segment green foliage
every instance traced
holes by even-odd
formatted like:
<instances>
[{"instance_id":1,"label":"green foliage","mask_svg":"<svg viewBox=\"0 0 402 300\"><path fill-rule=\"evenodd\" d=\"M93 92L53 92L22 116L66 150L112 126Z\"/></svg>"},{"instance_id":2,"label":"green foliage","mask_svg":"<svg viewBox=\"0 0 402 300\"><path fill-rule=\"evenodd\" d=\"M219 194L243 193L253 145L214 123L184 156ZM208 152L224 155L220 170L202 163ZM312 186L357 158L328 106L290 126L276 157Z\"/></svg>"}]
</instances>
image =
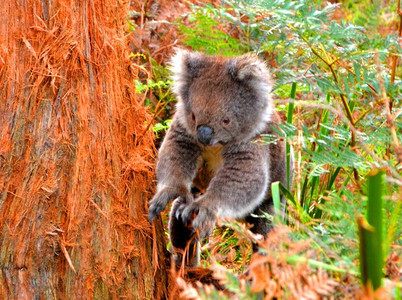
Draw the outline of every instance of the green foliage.
<instances>
[{"instance_id":1,"label":"green foliage","mask_svg":"<svg viewBox=\"0 0 402 300\"><path fill-rule=\"evenodd\" d=\"M352 270L351 274L357 274L358 256L358 232L355 218L365 212L367 202L361 186L370 170L381 167L386 170L388 185L385 195L383 211L391 217L384 220L386 243L377 246L385 249L384 258L389 254L391 243L396 243L401 234L401 206L398 191L402 185L401 168L395 149L396 142L402 140L402 117L396 118L393 127L387 123L386 110L387 101L392 101L394 109L391 114L395 116L402 100L402 82L399 76L391 83L389 59L393 54L402 58L402 51L396 35L392 32L382 37L377 27L391 24L382 16L393 13L384 5L374 1L347 1L345 6L355 10L344 20L335 20L333 16L340 5L311 0L226 0L219 8L208 6L193 10L189 27L179 26L185 37L185 44L197 50L212 54L232 55L252 51L271 62L276 82L274 91L279 109L288 113L287 122L281 125L277 133L294 147L296 159L296 173L293 187L278 186L287 199L288 223L298 229L296 236L301 239L312 238L322 263ZM275 142L275 137L267 136L262 138L267 142ZM378 12L380 8L380 18L376 17Z\"/></svg>"},{"instance_id":2,"label":"green foliage","mask_svg":"<svg viewBox=\"0 0 402 300\"><path fill-rule=\"evenodd\" d=\"M135 82L136 92L140 94L146 93L149 89L160 89L158 90L166 89L170 86L171 82L171 81L168 80L164 81L159 81L155 82L151 79L148 79L146 84L144 84L140 81L139 80L135 80Z\"/></svg>"},{"instance_id":3,"label":"green foliage","mask_svg":"<svg viewBox=\"0 0 402 300\"><path fill-rule=\"evenodd\" d=\"M159 134L164 131L166 131L169 127L172 121L173 120L170 119L157 123L153 126L153 130L157 138L161 137L159 135Z\"/></svg>"},{"instance_id":4,"label":"green foliage","mask_svg":"<svg viewBox=\"0 0 402 300\"><path fill-rule=\"evenodd\" d=\"M154 115L155 124L153 127L153 131L158 139L161 137L160 134L168 129L171 122L170 116L171 108L170 107L175 100L170 90L172 82L169 78L169 71L164 66L160 65L153 59L141 53L131 53L129 57L132 59L136 59L141 61L142 65L138 65L136 66L142 70L146 70L151 64L153 74L152 78L142 79L135 80L135 85L136 93L144 97L144 105L148 107ZM147 75L150 75L147 70Z\"/></svg>"},{"instance_id":5,"label":"green foliage","mask_svg":"<svg viewBox=\"0 0 402 300\"><path fill-rule=\"evenodd\" d=\"M280 190L279 186L280 182L274 182L273 184L272 182L271 189L272 195L274 207L276 217L279 217L281 213L281 209L280 194Z\"/></svg>"},{"instance_id":6,"label":"green foliage","mask_svg":"<svg viewBox=\"0 0 402 300\"><path fill-rule=\"evenodd\" d=\"M390 26L392 23L397 21L397 15L389 12L396 12L396 1L375 1L365 0L361 1L351 0L346 0L343 4L347 10L346 12L345 19L350 21L359 26L363 26L371 32L376 33L381 26Z\"/></svg>"},{"instance_id":7,"label":"green foliage","mask_svg":"<svg viewBox=\"0 0 402 300\"><path fill-rule=\"evenodd\" d=\"M219 54L225 56L230 56L242 54L246 49L240 41L225 33L221 25L217 20L220 16L218 11L210 5L206 5L205 7L197 9L189 16L190 25L186 26L179 24L179 30L184 35L183 44L189 46L195 50L210 54Z\"/></svg>"}]
</instances>

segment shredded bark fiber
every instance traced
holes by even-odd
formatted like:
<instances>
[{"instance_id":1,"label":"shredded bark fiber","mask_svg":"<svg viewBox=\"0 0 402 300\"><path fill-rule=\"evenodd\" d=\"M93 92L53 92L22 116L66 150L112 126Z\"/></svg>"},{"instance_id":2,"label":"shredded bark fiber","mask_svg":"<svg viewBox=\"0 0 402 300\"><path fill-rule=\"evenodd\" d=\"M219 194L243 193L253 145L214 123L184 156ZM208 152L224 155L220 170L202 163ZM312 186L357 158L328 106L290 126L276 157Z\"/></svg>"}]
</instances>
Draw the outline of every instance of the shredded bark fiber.
<instances>
[{"instance_id":1,"label":"shredded bark fiber","mask_svg":"<svg viewBox=\"0 0 402 300\"><path fill-rule=\"evenodd\" d=\"M135 94L134 83L139 71L129 59L126 24L129 1L95 0L72 1L58 0L18 0L2 3L0 10L0 297L28 299L105 299L121 297L132 299L157 299L166 297L168 284L163 238L151 240L153 235L164 236L161 221L152 228L146 218L146 203L152 193L154 150L152 132L146 129L151 117Z\"/></svg>"}]
</instances>

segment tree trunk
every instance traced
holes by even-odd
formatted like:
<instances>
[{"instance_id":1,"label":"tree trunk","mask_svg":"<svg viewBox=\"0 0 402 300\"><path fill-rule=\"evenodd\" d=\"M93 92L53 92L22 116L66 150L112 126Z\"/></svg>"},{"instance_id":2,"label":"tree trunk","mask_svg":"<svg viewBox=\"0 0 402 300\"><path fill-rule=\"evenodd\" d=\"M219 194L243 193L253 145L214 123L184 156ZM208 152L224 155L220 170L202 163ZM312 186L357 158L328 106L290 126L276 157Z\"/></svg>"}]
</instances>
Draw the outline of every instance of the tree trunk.
<instances>
[{"instance_id":1,"label":"tree trunk","mask_svg":"<svg viewBox=\"0 0 402 300\"><path fill-rule=\"evenodd\" d=\"M154 151L152 132L146 130L150 116L134 92L134 79L138 77L139 68L130 61L125 29L129 1L97 0L26 0L4 1L0 6L0 258L0 298L19 299L158 299L167 297L168 277L162 225L160 221L152 227L147 220L147 203L152 191Z\"/></svg>"}]
</instances>

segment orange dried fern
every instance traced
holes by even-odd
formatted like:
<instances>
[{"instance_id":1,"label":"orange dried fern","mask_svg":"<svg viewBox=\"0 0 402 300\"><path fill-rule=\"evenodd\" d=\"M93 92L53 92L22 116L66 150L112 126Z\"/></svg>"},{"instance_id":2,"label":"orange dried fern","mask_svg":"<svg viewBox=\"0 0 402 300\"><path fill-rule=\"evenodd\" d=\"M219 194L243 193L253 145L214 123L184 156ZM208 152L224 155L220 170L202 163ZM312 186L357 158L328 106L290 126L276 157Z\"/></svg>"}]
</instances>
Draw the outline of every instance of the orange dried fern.
<instances>
[{"instance_id":1,"label":"orange dried fern","mask_svg":"<svg viewBox=\"0 0 402 300\"><path fill-rule=\"evenodd\" d=\"M233 275L228 269L213 263L211 268L213 271L213 276L224 289L219 291L211 285L198 282L195 285L184 281L179 277L177 282L182 291L181 296L186 299L197 299L203 295L221 295L223 298L228 297L236 299L239 298L250 297L250 293L255 294L263 293L265 299L319 299L332 296L336 293L338 284L334 280L329 277L327 273L321 270L316 271L305 264L300 264L294 265L287 261L289 257L295 255L309 255L310 250L308 242L295 242L288 235L290 229L286 227L279 227L270 233L266 240L261 243L262 248L267 252L263 254L257 253L253 255L248 267L247 271L234 279ZM234 289L233 288L225 289L231 285L233 280L238 280L238 287ZM252 239L252 234L248 233Z\"/></svg>"}]
</instances>

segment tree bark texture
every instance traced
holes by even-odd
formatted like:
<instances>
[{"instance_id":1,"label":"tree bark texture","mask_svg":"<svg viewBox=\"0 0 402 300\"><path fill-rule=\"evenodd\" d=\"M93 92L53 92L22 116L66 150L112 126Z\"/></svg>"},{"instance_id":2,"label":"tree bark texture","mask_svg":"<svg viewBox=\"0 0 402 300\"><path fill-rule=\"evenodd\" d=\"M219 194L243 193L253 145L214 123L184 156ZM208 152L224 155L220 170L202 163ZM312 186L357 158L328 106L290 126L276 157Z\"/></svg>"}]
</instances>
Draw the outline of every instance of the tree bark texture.
<instances>
[{"instance_id":1,"label":"tree bark texture","mask_svg":"<svg viewBox=\"0 0 402 300\"><path fill-rule=\"evenodd\" d=\"M168 278L162 222L151 227L147 219L147 203L152 191L154 151L152 131L147 130L151 118L134 91L134 82L141 69L130 60L127 42L126 22L129 5L127 0L2 0L0 10L0 299L161 299L167 296Z\"/></svg>"}]
</instances>

